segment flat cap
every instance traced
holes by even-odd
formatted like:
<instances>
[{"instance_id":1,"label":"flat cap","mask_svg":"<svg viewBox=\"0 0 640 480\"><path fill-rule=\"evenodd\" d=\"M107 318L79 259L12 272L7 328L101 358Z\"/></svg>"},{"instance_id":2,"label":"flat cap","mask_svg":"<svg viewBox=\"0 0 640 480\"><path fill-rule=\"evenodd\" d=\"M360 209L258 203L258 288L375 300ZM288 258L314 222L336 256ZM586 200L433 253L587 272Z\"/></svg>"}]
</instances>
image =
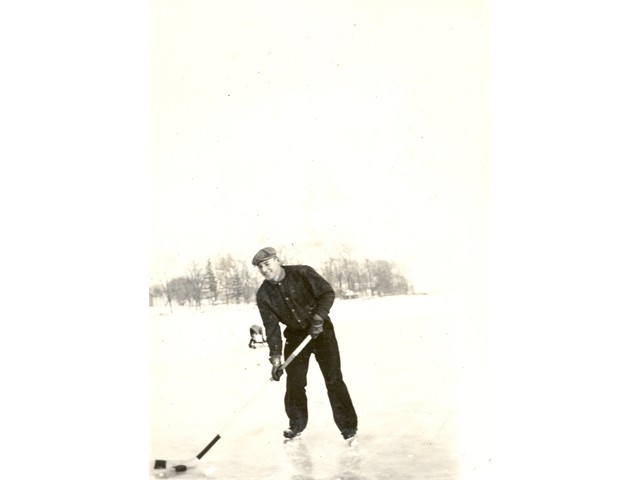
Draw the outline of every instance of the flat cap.
<instances>
[{"instance_id":1,"label":"flat cap","mask_svg":"<svg viewBox=\"0 0 640 480\"><path fill-rule=\"evenodd\" d=\"M261 262L268 259L276 256L277 254L275 249L271 247L265 247L258 251L253 258L252 263L253 265L257 265Z\"/></svg>"}]
</instances>

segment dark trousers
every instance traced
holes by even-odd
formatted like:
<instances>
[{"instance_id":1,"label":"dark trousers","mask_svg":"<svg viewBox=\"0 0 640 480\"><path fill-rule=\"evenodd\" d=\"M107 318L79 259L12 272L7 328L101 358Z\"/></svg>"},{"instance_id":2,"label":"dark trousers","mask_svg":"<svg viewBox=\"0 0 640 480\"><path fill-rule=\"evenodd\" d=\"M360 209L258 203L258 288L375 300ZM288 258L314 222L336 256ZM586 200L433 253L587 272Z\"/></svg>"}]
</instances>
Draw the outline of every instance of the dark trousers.
<instances>
[{"instance_id":1,"label":"dark trousers","mask_svg":"<svg viewBox=\"0 0 640 480\"><path fill-rule=\"evenodd\" d=\"M346 385L342 377L339 349L332 323L329 319L325 323L323 333L309 343L286 369L286 391L284 401L286 413L289 419L289 425L292 430L303 431L307 425L308 419L307 398L306 393L307 377L310 355L314 354L323 375L333 415L333 419L341 432L352 429L357 429L357 416ZM286 359L305 337L288 333L284 349Z\"/></svg>"}]
</instances>

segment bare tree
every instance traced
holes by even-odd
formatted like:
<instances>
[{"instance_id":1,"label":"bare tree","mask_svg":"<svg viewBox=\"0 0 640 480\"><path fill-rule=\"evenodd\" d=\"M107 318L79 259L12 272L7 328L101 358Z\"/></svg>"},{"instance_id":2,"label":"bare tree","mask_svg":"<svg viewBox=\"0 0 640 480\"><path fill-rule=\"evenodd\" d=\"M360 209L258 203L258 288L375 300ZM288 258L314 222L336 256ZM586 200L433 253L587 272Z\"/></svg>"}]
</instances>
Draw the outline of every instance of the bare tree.
<instances>
[{"instance_id":1,"label":"bare tree","mask_svg":"<svg viewBox=\"0 0 640 480\"><path fill-rule=\"evenodd\" d=\"M332 278L333 282L331 282L334 289L339 297L342 297L342 293L344 289L343 284L344 274L340 265L340 260L333 258L329 259L330 270L332 274Z\"/></svg>"},{"instance_id":2,"label":"bare tree","mask_svg":"<svg viewBox=\"0 0 640 480\"><path fill-rule=\"evenodd\" d=\"M216 269L218 270L221 281L221 288L227 305L232 299L235 303L239 303L242 296L242 284L238 266L239 262L233 258L229 253L226 256L218 258L216 262Z\"/></svg>"},{"instance_id":3,"label":"bare tree","mask_svg":"<svg viewBox=\"0 0 640 480\"><path fill-rule=\"evenodd\" d=\"M150 306L154 305L157 298L162 298L164 295L162 287L159 285L155 285L151 287L150 286L149 292Z\"/></svg>"},{"instance_id":4,"label":"bare tree","mask_svg":"<svg viewBox=\"0 0 640 480\"><path fill-rule=\"evenodd\" d=\"M198 310L201 307L202 291L205 281L205 277L201 269L196 265L195 261L193 261L191 266L187 272L187 288L188 286L190 300L193 299Z\"/></svg>"},{"instance_id":5,"label":"bare tree","mask_svg":"<svg viewBox=\"0 0 640 480\"><path fill-rule=\"evenodd\" d=\"M261 279L254 275L253 275L245 263L240 263L240 277L242 288L242 298L245 303L252 303L255 299L256 292L259 287L261 283Z\"/></svg>"},{"instance_id":6,"label":"bare tree","mask_svg":"<svg viewBox=\"0 0 640 480\"><path fill-rule=\"evenodd\" d=\"M167 303L170 307L170 311L172 312L172 308L173 292L171 286L171 281L165 280L161 283L160 287L163 293L166 298L166 301L165 306Z\"/></svg>"},{"instance_id":7,"label":"bare tree","mask_svg":"<svg viewBox=\"0 0 640 480\"><path fill-rule=\"evenodd\" d=\"M366 283L366 292L367 296L372 295L373 295L372 280L372 267L370 262L369 259L365 259L364 264L364 272Z\"/></svg>"},{"instance_id":8,"label":"bare tree","mask_svg":"<svg viewBox=\"0 0 640 480\"><path fill-rule=\"evenodd\" d=\"M359 271L360 267L357 261L351 258L348 253L342 256L341 263L344 273L346 287L342 292L342 298L354 298L359 290L359 278L360 276Z\"/></svg>"}]
</instances>

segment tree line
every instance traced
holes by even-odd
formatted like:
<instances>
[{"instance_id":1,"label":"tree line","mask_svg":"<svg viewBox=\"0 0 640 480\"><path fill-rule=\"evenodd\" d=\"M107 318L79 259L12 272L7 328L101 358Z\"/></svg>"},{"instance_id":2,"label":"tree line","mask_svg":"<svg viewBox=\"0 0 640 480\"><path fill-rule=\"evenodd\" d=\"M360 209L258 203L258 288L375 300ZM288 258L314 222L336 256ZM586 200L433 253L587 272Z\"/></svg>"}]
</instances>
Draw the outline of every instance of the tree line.
<instances>
[{"instance_id":1,"label":"tree line","mask_svg":"<svg viewBox=\"0 0 640 480\"><path fill-rule=\"evenodd\" d=\"M255 294L263 279L261 275L245 261L241 261L228 254L212 260L208 259L202 267L194 262L185 270L184 275L164 280L158 284L151 286L149 291L150 305L164 304L172 308L174 304L201 307L203 303L211 305L251 303L255 301ZM412 287L393 262L386 260L366 260L360 261L347 256L339 256L322 262L319 272L334 288L337 298L348 299L364 297L411 294Z\"/></svg>"}]
</instances>

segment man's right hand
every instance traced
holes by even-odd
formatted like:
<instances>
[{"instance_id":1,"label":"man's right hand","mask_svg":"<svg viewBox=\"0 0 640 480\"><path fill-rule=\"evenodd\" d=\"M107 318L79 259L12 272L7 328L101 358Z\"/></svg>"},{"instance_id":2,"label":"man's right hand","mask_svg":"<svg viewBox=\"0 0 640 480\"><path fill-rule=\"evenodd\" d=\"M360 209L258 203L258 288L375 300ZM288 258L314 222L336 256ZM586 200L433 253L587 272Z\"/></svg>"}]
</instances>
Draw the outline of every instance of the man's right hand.
<instances>
[{"instance_id":1,"label":"man's right hand","mask_svg":"<svg viewBox=\"0 0 640 480\"><path fill-rule=\"evenodd\" d=\"M271 374L273 380L279 381L284 372L285 371L281 368L282 366L281 357L277 355L273 355L270 359L272 365L272 369Z\"/></svg>"},{"instance_id":2,"label":"man's right hand","mask_svg":"<svg viewBox=\"0 0 640 480\"><path fill-rule=\"evenodd\" d=\"M279 381L281 377L284 373L284 369L281 369L282 365L278 364L279 365L273 365L272 368L271 375L273 380L278 381Z\"/></svg>"}]
</instances>

